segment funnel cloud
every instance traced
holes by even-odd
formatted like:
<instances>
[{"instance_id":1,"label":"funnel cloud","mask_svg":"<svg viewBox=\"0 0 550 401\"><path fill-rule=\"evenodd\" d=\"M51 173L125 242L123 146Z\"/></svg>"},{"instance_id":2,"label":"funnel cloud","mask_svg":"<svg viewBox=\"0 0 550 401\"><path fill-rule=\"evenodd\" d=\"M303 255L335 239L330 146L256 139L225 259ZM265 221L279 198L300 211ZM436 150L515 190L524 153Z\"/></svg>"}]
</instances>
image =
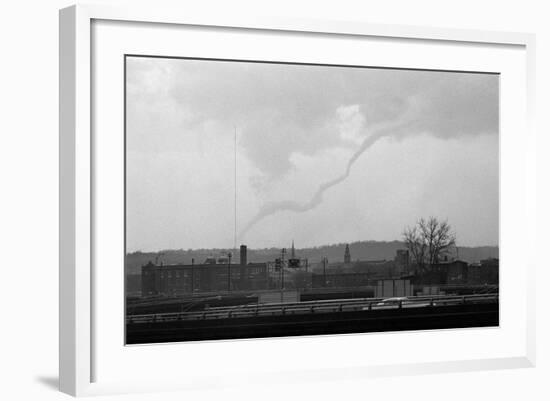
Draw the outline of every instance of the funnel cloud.
<instances>
[{"instance_id":1,"label":"funnel cloud","mask_svg":"<svg viewBox=\"0 0 550 401\"><path fill-rule=\"evenodd\" d=\"M393 124L388 124L384 127L380 127L365 138L358 148L354 152L347 163L344 173L337 177L321 184L309 201L305 203L299 203L291 200L268 203L267 202L240 233L239 238L244 238L247 232L258 223L265 218L279 212L289 211L298 213L310 211L322 202L324 193L331 188L339 184L348 178L351 172L352 167L359 157L378 141L382 137L389 134L392 125L397 126L403 124L403 122L397 122Z\"/></svg>"}]
</instances>

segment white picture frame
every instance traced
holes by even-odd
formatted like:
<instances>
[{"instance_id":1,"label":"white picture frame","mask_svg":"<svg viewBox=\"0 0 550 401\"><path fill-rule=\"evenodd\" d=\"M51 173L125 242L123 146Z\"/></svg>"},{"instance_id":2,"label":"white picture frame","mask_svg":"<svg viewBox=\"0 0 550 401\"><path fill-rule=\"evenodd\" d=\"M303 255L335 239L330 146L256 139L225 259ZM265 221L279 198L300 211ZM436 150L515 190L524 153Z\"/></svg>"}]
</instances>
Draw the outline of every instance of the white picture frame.
<instances>
[{"instance_id":1,"label":"white picture frame","mask_svg":"<svg viewBox=\"0 0 550 401\"><path fill-rule=\"evenodd\" d=\"M98 349L94 332L97 321L93 299L94 289L98 284L93 269L96 258L94 251L94 232L97 225L94 202L94 147L93 134L92 73L93 60L92 27L94 21L114 21L239 29L254 31L306 33L310 35L337 36L344 39L366 37L430 41L440 44L448 44L512 46L521 49L526 75L524 83L526 114L519 118L525 123L523 139L525 146L517 150L524 161L516 178L524 181L522 207L523 224L529 229L524 247L533 246L536 221L534 202L535 194L535 135L531 127L534 96L534 35L522 33L492 32L407 26L376 25L360 22L251 18L234 19L221 16L188 14L183 10L167 11L153 7L137 8L114 8L106 6L79 5L60 10L60 328L60 390L72 395L87 395L124 392L195 388L197 380L207 387L211 382L198 372L185 383L175 378L137 383L127 380L98 380L95 360ZM525 309L521 311L525 330L517 347L525 351L509 355L429 362L422 361L403 364L388 363L348 367L317 366L319 370L301 367L302 378L313 378L321 371L333 373L334 378L351 373L354 377L424 373L535 366L534 275L535 261L528 258L525 262L524 280L520 280ZM206 343L201 347L231 347L231 341L218 345ZM244 349L255 346L253 342L241 342L238 346ZM265 380L268 373L259 370L254 377ZM280 371L281 377L290 377L292 372ZM154 347L150 347L149 353L154 353ZM224 374L221 370L212 375Z\"/></svg>"}]
</instances>

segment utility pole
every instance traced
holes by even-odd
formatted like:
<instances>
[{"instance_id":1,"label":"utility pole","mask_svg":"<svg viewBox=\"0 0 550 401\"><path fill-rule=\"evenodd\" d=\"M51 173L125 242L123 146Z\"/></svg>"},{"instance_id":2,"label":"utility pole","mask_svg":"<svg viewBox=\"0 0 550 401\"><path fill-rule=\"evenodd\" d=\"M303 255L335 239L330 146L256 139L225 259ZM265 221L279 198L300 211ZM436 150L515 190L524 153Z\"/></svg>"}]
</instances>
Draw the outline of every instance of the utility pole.
<instances>
[{"instance_id":1,"label":"utility pole","mask_svg":"<svg viewBox=\"0 0 550 401\"><path fill-rule=\"evenodd\" d=\"M305 287L307 288L311 288L312 286L312 278L311 280L309 279L308 270L308 260L306 257L305 262L305 274L306 272L305 279L305 283L306 281Z\"/></svg>"},{"instance_id":2,"label":"utility pole","mask_svg":"<svg viewBox=\"0 0 550 401\"><path fill-rule=\"evenodd\" d=\"M228 292L232 291L231 290L231 262L232 254L230 251L228 254Z\"/></svg>"},{"instance_id":3,"label":"utility pole","mask_svg":"<svg viewBox=\"0 0 550 401\"><path fill-rule=\"evenodd\" d=\"M191 273L191 292L193 295L195 287L195 282L194 265L194 258L192 258Z\"/></svg>"},{"instance_id":4,"label":"utility pole","mask_svg":"<svg viewBox=\"0 0 550 401\"><path fill-rule=\"evenodd\" d=\"M324 282L323 287L326 287L326 269L327 259L325 256L323 259L323 272Z\"/></svg>"},{"instance_id":5,"label":"utility pole","mask_svg":"<svg viewBox=\"0 0 550 401\"><path fill-rule=\"evenodd\" d=\"M284 258L286 253L286 249L284 247L281 251L281 283L280 287L281 295L281 303L283 302L284 282L284 270L285 262Z\"/></svg>"}]
</instances>

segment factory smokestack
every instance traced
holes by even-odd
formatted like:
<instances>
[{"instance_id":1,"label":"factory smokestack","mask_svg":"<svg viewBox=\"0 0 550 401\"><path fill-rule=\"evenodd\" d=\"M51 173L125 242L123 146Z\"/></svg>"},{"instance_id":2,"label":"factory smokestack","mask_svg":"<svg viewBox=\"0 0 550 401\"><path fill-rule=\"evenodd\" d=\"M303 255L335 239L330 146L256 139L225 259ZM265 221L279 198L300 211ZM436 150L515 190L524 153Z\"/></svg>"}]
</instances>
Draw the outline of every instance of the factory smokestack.
<instances>
[{"instance_id":1,"label":"factory smokestack","mask_svg":"<svg viewBox=\"0 0 550 401\"><path fill-rule=\"evenodd\" d=\"M247 264L247 246L245 245L241 245L240 248L240 265L242 266L246 266Z\"/></svg>"}]
</instances>

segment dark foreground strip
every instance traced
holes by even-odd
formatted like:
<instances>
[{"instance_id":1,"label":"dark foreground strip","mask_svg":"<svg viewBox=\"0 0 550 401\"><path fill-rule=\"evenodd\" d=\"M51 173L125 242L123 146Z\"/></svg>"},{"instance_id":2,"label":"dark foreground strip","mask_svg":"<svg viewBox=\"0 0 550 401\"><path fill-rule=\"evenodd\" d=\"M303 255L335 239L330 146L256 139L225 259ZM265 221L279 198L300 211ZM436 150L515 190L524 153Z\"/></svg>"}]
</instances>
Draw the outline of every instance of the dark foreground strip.
<instances>
[{"instance_id":1,"label":"dark foreground strip","mask_svg":"<svg viewBox=\"0 0 550 401\"><path fill-rule=\"evenodd\" d=\"M356 333L413 330L426 330L473 327L482 327L499 326L499 304L495 303L454 305L406 309L354 311L338 313L323 313L304 315L287 315L235 318L211 320L158 322L126 324L127 344L137 344L171 342L230 339L275 337L307 335Z\"/></svg>"}]
</instances>

